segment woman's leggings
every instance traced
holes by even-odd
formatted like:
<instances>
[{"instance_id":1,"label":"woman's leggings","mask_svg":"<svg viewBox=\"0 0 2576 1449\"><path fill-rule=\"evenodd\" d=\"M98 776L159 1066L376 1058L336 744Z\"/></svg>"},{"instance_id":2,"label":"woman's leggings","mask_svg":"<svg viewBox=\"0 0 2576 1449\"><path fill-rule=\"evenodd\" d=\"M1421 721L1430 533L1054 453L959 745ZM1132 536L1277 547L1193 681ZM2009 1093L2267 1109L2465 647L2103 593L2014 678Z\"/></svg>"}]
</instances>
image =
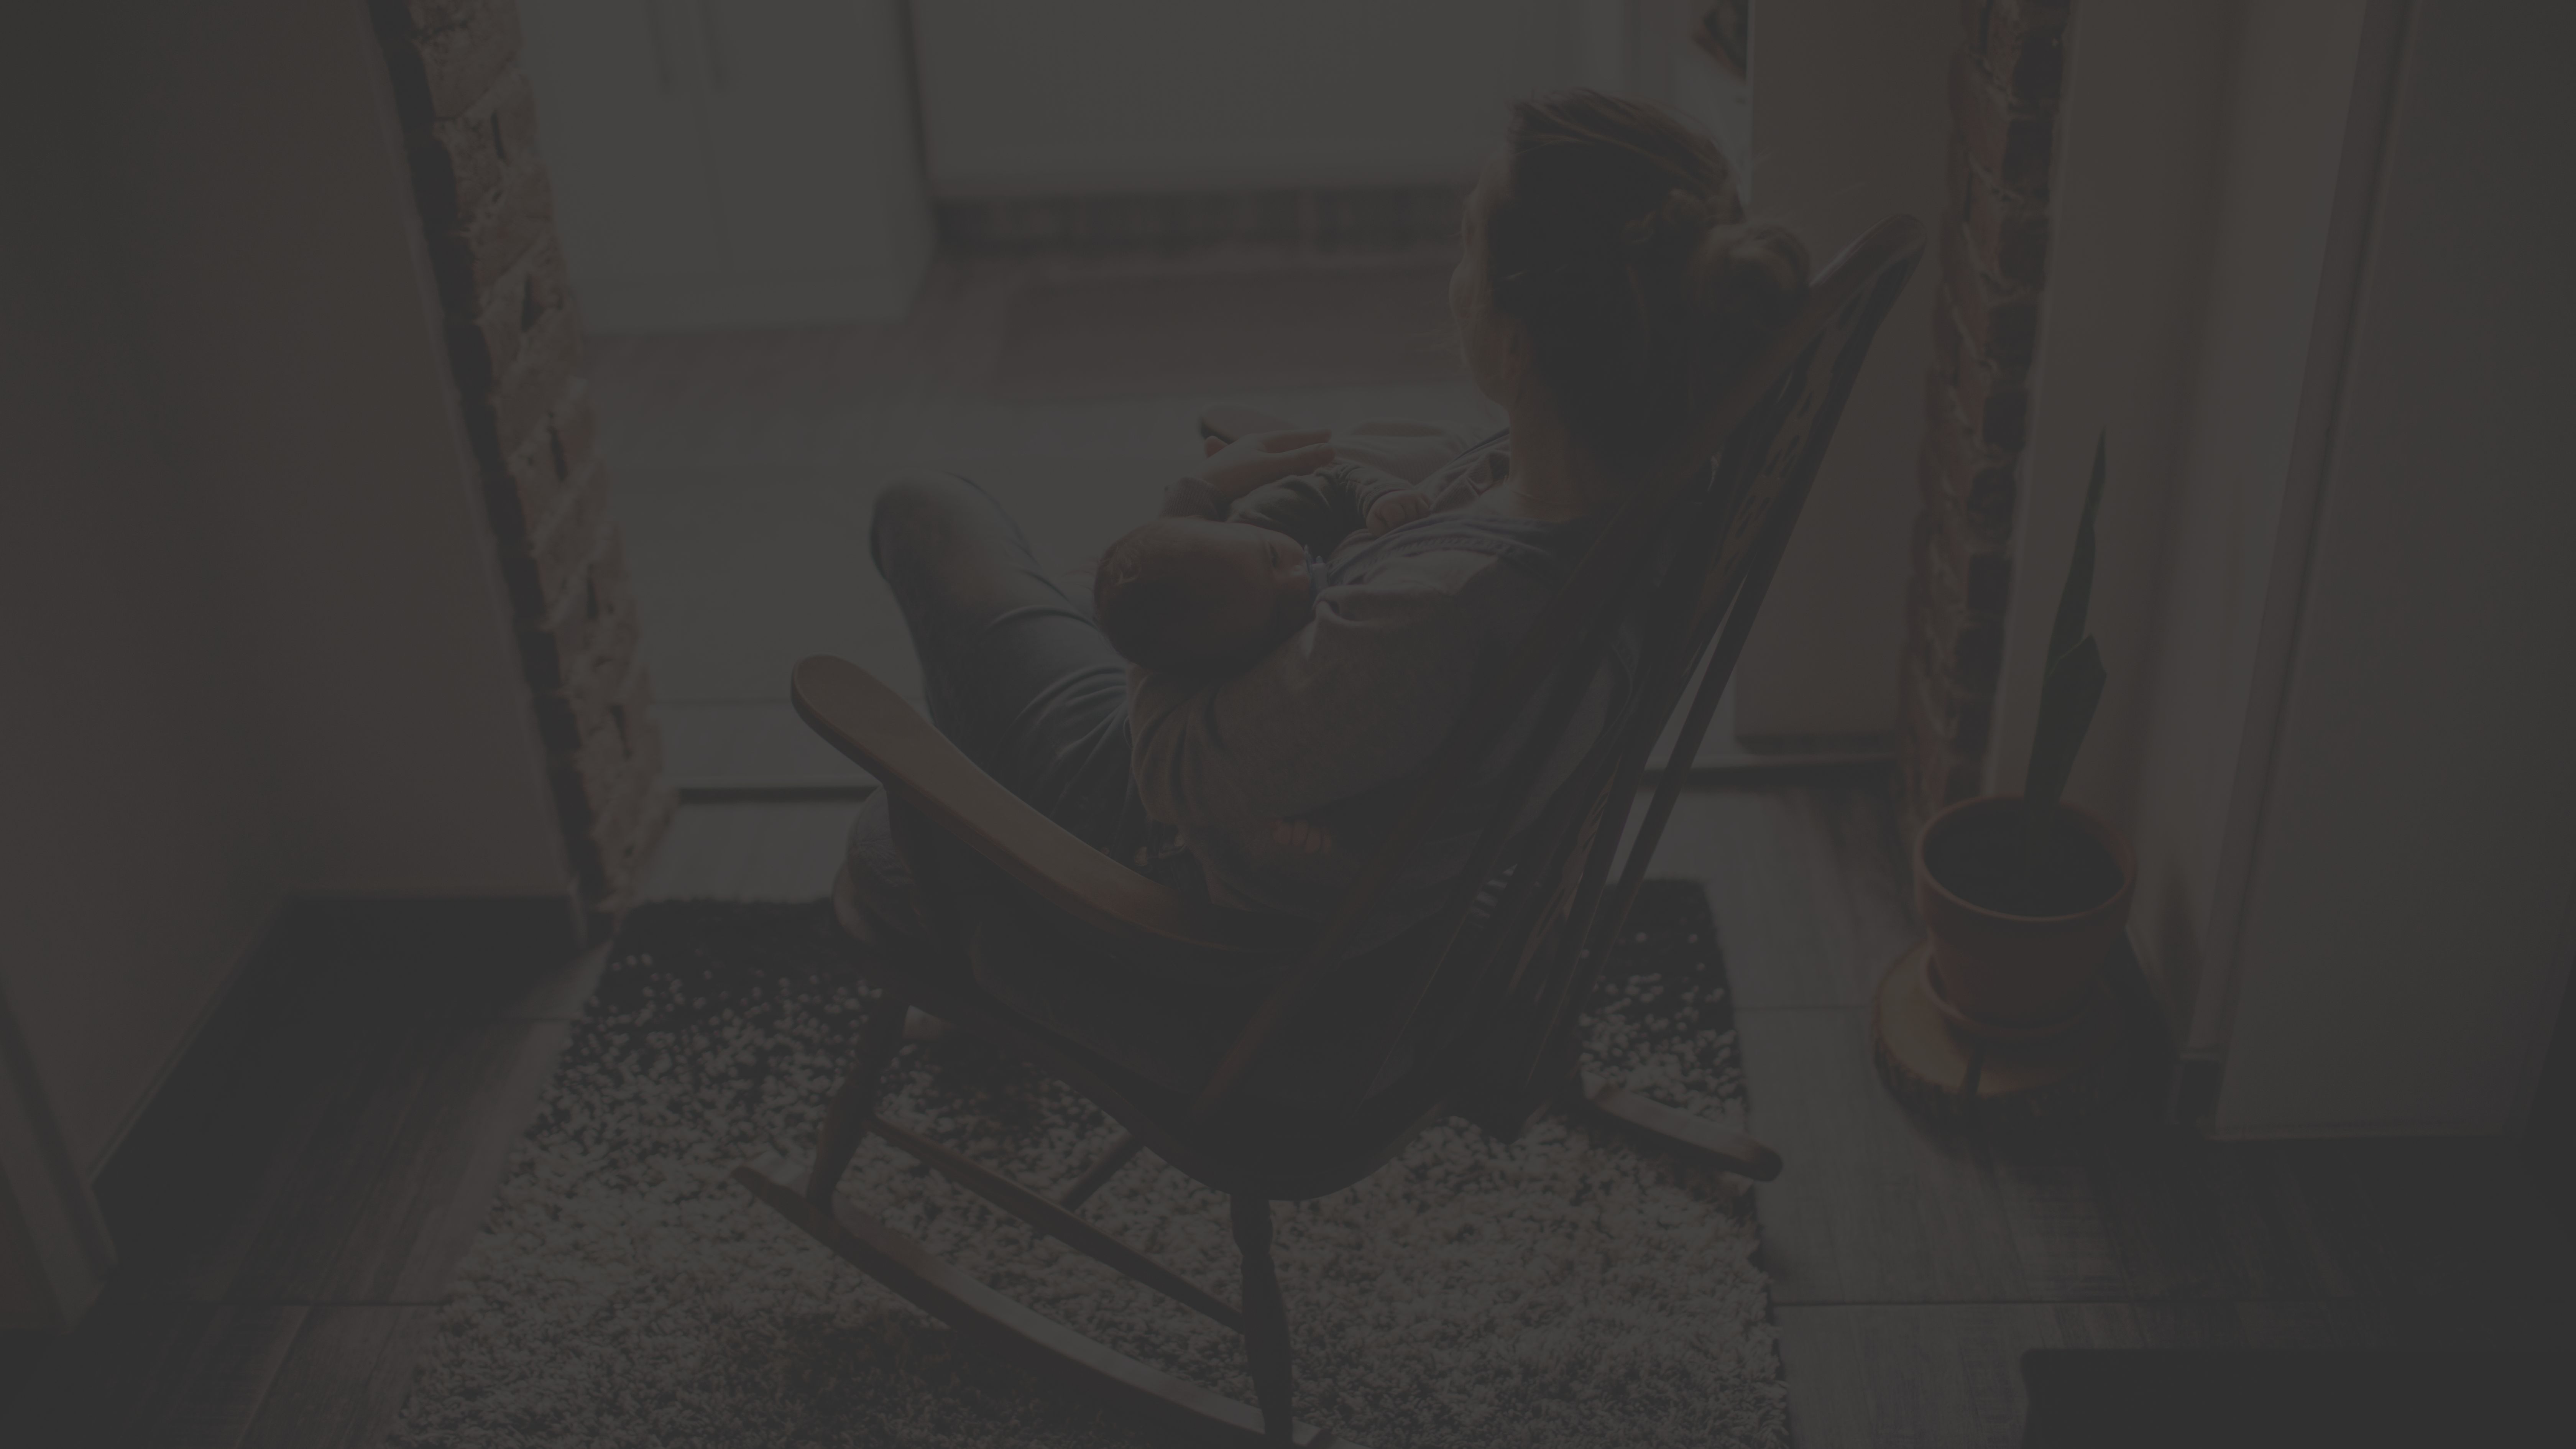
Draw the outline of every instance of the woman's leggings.
<instances>
[{"instance_id":1,"label":"woman's leggings","mask_svg":"<svg viewBox=\"0 0 2576 1449\"><path fill-rule=\"evenodd\" d=\"M917 472L886 485L875 498L869 547L903 614L920 663L930 720L988 774L1080 839L1124 863L1134 864L1152 834L1132 782L1126 666L1096 626L1085 602L1076 600L1045 573L1021 530L993 499L969 479L947 474Z\"/></svg>"}]
</instances>

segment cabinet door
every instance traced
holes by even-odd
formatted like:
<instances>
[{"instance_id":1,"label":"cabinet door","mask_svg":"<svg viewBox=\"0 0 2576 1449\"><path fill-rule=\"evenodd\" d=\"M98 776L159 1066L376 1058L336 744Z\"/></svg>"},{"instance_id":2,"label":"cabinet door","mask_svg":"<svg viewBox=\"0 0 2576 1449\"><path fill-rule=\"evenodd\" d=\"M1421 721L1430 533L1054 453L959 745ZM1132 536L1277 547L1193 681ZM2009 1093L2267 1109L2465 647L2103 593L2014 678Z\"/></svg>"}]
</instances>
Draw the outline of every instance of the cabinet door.
<instances>
[{"instance_id":1,"label":"cabinet door","mask_svg":"<svg viewBox=\"0 0 2576 1449\"><path fill-rule=\"evenodd\" d=\"M707 61L692 0L521 0L525 67L535 83L542 151L548 157L567 260L580 283L604 283L717 273L726 264L723 228L703 113L703 74Z\"/></svg>"},{"instance_id":2,"label":"cabinet door","mask_svg":"<svg viewBox=\"0 0 2576 1449\"><path fill-rule=\"evenodd\" d=\"M706 121L731 270L745 274L908 270L916 252L927 254L928 230L920 190L902 27L893 0L681 0L694 13L707 66Z\"/></svg>"}]
</instances>

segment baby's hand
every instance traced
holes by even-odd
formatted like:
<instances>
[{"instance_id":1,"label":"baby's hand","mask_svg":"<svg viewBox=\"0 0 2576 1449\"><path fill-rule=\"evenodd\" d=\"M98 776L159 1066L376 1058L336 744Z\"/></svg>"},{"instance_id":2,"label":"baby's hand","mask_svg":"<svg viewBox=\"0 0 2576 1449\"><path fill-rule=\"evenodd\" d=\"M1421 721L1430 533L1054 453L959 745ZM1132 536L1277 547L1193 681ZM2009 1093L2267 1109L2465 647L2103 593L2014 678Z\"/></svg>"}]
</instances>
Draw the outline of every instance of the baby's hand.
<instances>
[{"instance_id":1,"label":"baby's hand","mask_svg":"<svg viewBox=\"0 0 2576 1449\"><path fill-rule=\"evenodd\" d=\"M1365 517L1368 532L1380 535L1425 516L1431 511L1432 501L1428 493L1416 489L1387 494L1371 505Z\"/></svg>"},{"instance_id":2,"label":"baby's hand","mask_svg":"<svg viewBox=\"0 0 2576 1449\"><path fill-rule=\"evenodd\" d=\"M1273 821L1272 832L1274 843L1286 848L1308 854L1320 854L1332 848L1331 838L1323 828L1310 821L1286 819Z\"/></svg>"}]
</instances>

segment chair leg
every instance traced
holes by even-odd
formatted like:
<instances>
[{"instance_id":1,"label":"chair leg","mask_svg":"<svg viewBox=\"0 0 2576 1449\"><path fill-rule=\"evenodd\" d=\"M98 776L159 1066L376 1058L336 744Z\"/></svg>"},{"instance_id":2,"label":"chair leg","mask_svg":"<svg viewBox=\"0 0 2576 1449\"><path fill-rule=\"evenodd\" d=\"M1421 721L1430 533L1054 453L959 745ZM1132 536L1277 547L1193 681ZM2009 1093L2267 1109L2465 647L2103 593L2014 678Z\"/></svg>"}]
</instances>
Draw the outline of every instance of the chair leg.
<instances>
[{"instance_id":1,"label":"chair leg","mask_svg":"<svg viewBox=\"0 0 2576 1449\"><path fill-rule=\"evenodd\" d=\"M1267 1199L1237 1195L1230 1201L1232 1230L1243 1260L1243 1309L1250 1368L1263 1417L1265 1438L1292 1443L1295 1425L1291 1413L1292 1373L1284 1302L1271 1257L1271 1213Z\"/></svg>"},{"instance_id":2,"label":"chair leg","mask_svg":"<svg viewBox=\"0 0 2576 1449\"><path fill-rule=\"evenodd\" d=\"M828 1105L804 1193L809 1202L829 1214L837 1187L863 1138L882 1086L883 1075L904 1040L909 1003L888 991L862 1023L858 1052L845 1078Z\"/></svg>"}]
</instances>

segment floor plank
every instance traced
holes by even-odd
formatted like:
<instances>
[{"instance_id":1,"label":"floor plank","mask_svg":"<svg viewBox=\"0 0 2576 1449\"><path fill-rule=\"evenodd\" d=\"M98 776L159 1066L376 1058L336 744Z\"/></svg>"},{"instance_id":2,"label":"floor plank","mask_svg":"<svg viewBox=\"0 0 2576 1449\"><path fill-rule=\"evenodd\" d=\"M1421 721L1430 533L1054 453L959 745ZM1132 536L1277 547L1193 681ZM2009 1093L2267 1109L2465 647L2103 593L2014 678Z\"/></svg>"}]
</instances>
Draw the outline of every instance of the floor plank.
<instances>
[{"instance_id":1,"label":"floor plank","mask_svg":"<svg viewBox=\"0 0 2576 1449\"><path fill-rule=\"evenodd\" d=\"M1920 936L1894 841L1895 828L1883 787L1867 778L1788 788L1773 783L1695 790L1679 799L1655 861L1655 872L1698 879L1707 884L1731 983L1741 1008L1865 1005L1881 971Z\"/></svg>"},{"instance_id":2,"label":"floor plank","mask_svg":"<svg viewBox=\"0 0 2576 1449\"><path fill-rule=\"evenodd\" d=\"M1782 1306L1777 1309L1794 1442L1802 1449L2004 1449L2019 1442L2024 1403L2018 1372L2019 1353L2033 1347L2138 1347L2136 1327L2125 1304L1987 1304Z\"/></svg>"},{"instance_id":3,"label":"floor plank","mask_svg":"<svg viewBox=\"0 0 2576 1449\"><path fill-rule=\"evenodd\" d=\"M239 1449L372 1449L394 1424L410 1383L414 1363L434 1330L437 1310L427 1306L344 1305L311 1308L239 1442Z\"/></svg>"},{"instance_id":4,"label":"floor plank","mask_svg":"<svg viewBox=\"0 0 2576 1449\"><path fill-rule=\"evenodd\" d=\"M1775 1302L1780 1304L2014 1300L2074 1296L2033 1292L2024 1245L2016 1241L1992 1183L1965 1146L1914 1129L1873 1076L1862 1008L1740 1009L1736 1021L1749 1090L1749 1129L1783 1155L1783 1174L1756 1192Z\"/></svg>"}]
</instances>

